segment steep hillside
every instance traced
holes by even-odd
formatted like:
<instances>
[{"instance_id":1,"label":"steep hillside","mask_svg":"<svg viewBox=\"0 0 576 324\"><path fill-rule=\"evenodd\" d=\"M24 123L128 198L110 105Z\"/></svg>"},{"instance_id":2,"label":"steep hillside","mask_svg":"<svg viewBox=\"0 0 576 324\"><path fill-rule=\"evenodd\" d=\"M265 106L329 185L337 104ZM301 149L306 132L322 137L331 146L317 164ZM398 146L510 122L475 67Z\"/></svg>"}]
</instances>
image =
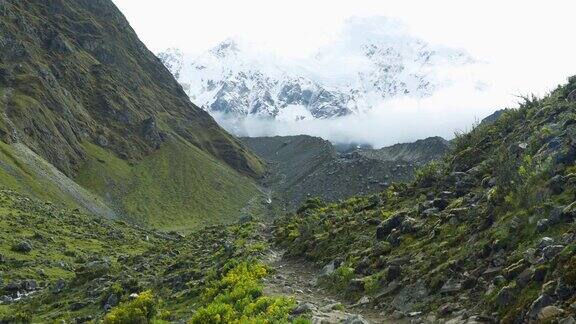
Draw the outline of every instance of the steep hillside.
<instances>
[{"instance_id":1,"label":"steep hillside","mask_svg":"<svg viewBox=\"0 0 576 324\"><path fill-rule=\"evenodd\" d=\"M317 199L308 201L296 213L279 220L276 225L276 241L294 257L303 257L325 267L319 280L323 286L336 291L370 309L377 308L398 319L408 315L418 320L463 323L494 322L513 323L550 322L573 323L576 294L576 233L574 227L576 216L576 77L572 77L567 85L561 86L544 99L527 99L519 109L503 111L494 122L482 124L469 133L458 136L453 145L453 150L443 161L429 164L420 170L412 184L394 184L380 194L353 198L345 202L328 204Z\"/></svg>"},{"instance_id":2,"label":"steep hillside","mask_svg":"<svg viewBox=\"0 0 576 324\"><path fill-rule=\"evenodd\" d=\"M26 186L26 176L37 182L52 182L56 192L48 198L59 197L85 209L109 216L110 211L101 212L94 207L104 200L117 215L127 215L133 219L150 220L152 224L163 226L175 220L174 226L185 224L193 226L203 219L207 222L230 218L257 193L249 177L259 177L263 171L262 163L239 142L220 128L206 112L190 103L185 93L158 59L140 42L124 17L109 0L81 0L0 2L0 138L14 158L3 163L3 169L14 181L14 188ZM80 181L83 186L100 196L96 201L84 193L65 192L71 179ZM42 170L43 159L63 174L47 180ZM25 165L22 160L32 163L16 172L27 174L24 178L14 173L7 164ZM43 199L47 194L29 185L27 191ZM29 149L40 158L35 162L22 152ZM156 163L161 163L152 174L141 170ZM207 211L215 206L222 206L213 212ZM14 147L26 148L15 152ZM178 190L184 186L192 189Z\"/></svg>"},{"instance_id":3,"label":"steep hillside","mask_svg":"<svg viewBox=\"0 0 576 324\"><path fill-rule=\"evenodd\" d=\"M269 175L266 180L273 193L273 201L290 210L295 210L306 200L312 197L320 197L328 201L335 201L356 195L373 193L381 191L393 181L410 181L417 166L434 159L440 159L449 148L444 139L434 138L395 146L379 150L357 149L348 153L338 153L331 143L320 138L303 135L299 136L241 138L244 143L260 156L269 162Z\"/></svg>"},{"instance_id":4,"label":"steep hillside","mask_svg":"<svg viewBox=\"0 0 576 324\"><path fill-rule=\"evenodd\" d=\"M257 320L286 321L295 304L290 298L263 296L261 279L268 275L268 269L259 261L266 246L263 237L259 234L260 224L246 223L229 227L209 227L186 237L175 232L164 233L84 214L77 211L57 208L53 204L35 200L8 190L0 190L0 323L80 323L91 322L118 323L147 323L153 320L157 323L178 322L205 323L216 320L220 313L229 321L234 319L252 322ZM222 300L228 301L227 308L222 311Z\"/></svg>"}]
</instances>

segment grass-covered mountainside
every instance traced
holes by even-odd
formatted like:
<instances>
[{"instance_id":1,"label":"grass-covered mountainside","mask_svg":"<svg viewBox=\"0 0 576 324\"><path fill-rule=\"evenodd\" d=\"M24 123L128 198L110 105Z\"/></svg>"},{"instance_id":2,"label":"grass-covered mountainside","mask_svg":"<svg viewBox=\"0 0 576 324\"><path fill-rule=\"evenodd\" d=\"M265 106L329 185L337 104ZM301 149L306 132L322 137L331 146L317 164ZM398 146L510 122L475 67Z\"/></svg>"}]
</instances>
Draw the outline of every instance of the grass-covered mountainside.
<instances>
[{"instance_id":1,"label":"grass-covered mountainside","mask_svg":"<svg viewBox=\"0 0 576 324\"><path fill-rule=\"evenodd\" d=\"M209 227L186 237L174 232L161 232L84 214L77 210L61 209L52 204L34 200L10 190L0 190L0 323L73 323L94 322L115 323L179 322L200 323L287 321L295 302L291 298L263 296L262 279L272 271L259 261L266 246L261 235L261 225L249 222L228 227Z\"/></svg>"},{"instance_id":2,"label":"grass-covered mountainside","mask_svg":"<svg viewBox=\"0 0 576 324\"><path fill-rule=\"evenodd\" d=\"M335 201L356 195L380 192L391 183L412 180L415 170L424 163L440 158L449 150L448 142L438 137L426 139L410 143L399 144L377 150L362 148L357 148L341 153L329 142L320 138L304 135L298 136L286 136L242 138L243 142L261 157L268 162L268 176L266 180L273 193L272 201L288 210L295 210L310 197L319 197L327 201Z\"/></svg>"},{"instance_id":3,"label":"grass-covered mountainside","mask_svg":"<svg viewBox=\"0 0 576 324\"><path fill-rule=\"evenodd\" d=\"M318 199L308 201L296 213L278 221L275 228L276 241L295 257L303 257L325 266L321 280L323 285L371 308L376 307L397 318L407 316L466 322L500 321L504 323L551 322L573 323L576 301L576 147L576 76L543 99L527 98L519 109L503 111L497 120L479 125L470 132L458 136L451 151L441 162L431 163L420 170L412 184L396 184L379 194L354 198L342 203L325 203Z\"/></svg>"},{"instance_id":4,"label":"grass-covered mountainside","mask_svg":"<svg viewBox=\"0 0 576 324\"><path fill-rule=\"evenodd\" d=\"M122 217L164 227L196 227L203 223L214 223L231 219L258 194L251 178L258 178L263 172L262 162L237 140L220 128L208 114L191 103L181 88L162 64L140 41L124 17L110 0L66 0L48 1L0 1L0 179L4 185L39 198L66 203L103 216Z\"/></svg>"}]
</instances>

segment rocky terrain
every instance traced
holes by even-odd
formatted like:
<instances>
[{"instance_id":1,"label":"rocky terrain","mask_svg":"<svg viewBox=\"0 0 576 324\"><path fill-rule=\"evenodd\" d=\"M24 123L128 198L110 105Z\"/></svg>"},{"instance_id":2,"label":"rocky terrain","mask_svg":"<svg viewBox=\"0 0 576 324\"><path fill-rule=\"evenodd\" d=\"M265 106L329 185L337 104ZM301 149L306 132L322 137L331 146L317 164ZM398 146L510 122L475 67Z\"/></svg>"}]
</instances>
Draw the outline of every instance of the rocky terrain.
<instances>
[{"instance_id":1,"label":"rocky terrain","mask_svg":"<svg viewBox=\"0 0 576 324\"><path fill-rule=\"evenodd\" d=\"M283 210L295 210L306 200L313 197L319 197L327 201L335 201L359 194L368 194L382 191L393 182L403 182L411 180L416 169L427 162L441 158L449 149L448 142L440 138L431 138L411 143L400 144L387 148L376 150L364 148L349 150L341 154L330 142L316 137L302 135L300 136L286 136L241 138L246 145L268 162L268 175L265 180L267 186L273 191L273 203L279 203Z\"/></svg>"},{"instance_id":2,"label":"rocky terrain","mask_svg":"<svg viewBox=\"0 0 576 324\"><path fill-rule=\"evenodd\" d=\"M0 1L0 323L371 323L576 323L576 75L543 98L526 97L518 109L502 109L450 142L436 137L379 149L343 146L339 150L323 139L305 136L236 139L221 129L205 111L193 104L162 62L146 49L111 0ZM428 74L403 72L405 58L425 66L443 58L467 60L460 52L441 48L434 50L412 38L408 44L393 42L397 47L363 46L359 51L384 70L361 76L384 94L428 89ZM229 43L212 54L225 56L236 49ZM170 69L179 69L179 60L161 57ZM342 107L325 100L337 112ZM255 112L268 115L267 107ZM232 89L224 98L236 95Z\"/></svg>"},{"instance_id":3,"label":"rocky terrain","mask_svg":"<svg viewBox=\"0 0 576 324\"><path fill-rule=\"evenodd\" d=\"M318 199L309 200L295 213L277 221L275 233L277 244L286 250L287 256L312 261L324 268L321 285L353 301L363 302L367 308L379 308L394 318L409 318L416 321L462 323L574 323L576 284L574 279L576 254L574 165L576 161L576 77L572 77L567 85L560 86L544 99L527 98L520 108L501 112L499 117L457 137L452 144L453 150L441 161L429 164L418 170L411 184L393 184L381 193L369 196L359 196L340 203L326 203Z\"/></svg>"}]
</instances>

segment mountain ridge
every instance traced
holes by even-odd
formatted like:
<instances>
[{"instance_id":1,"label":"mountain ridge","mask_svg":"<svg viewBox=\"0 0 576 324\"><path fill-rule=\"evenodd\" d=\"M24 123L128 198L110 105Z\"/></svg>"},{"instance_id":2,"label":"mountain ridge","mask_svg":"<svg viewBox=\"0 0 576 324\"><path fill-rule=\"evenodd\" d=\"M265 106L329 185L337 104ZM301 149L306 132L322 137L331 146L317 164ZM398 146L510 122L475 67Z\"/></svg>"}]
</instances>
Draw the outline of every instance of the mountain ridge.
<instances>
[{"instance_id":1,"label":"mountain ridge","mask_svg":"<svg viewBox=\"0 0 576 324\"><path fill-rule=\"evenodd\" d=\"M249 203L258 192L256 182L264 171L262 162L236 139L221 128L210 115L190 102L182 89L162 63L145 47L120 11L110 0L60 0L47 2L34 0L22 2L2 1L0 7L0 139L13 148L5 151L9 160L0 165L0 176L9 187L23 190L30 195L101 213L104 217L118 217L165 226L172 220L182 226L197 226L199 220L210 222L230 221L238 209ZM150 170L146 167L159 162L158 156L180 156L156 167L159 171ZM80 179L85 190L69 190L65 183L72 184ZM141 182L136 170L151 178L148 183ZM52 164L61 174L45 170ZM33 158L27 152L28 148L41 159ZM183 166L187 158L195 167ZM45 191L35 183L48 184ZM170 208L156 209L161 203ZM180 178L173 178L172 173L178 173ZM191 207L181 202L189 200ZM213 174L213 179L202 174Z\"/></svg>"},{"instance_id":2,"label":"mountain ridge","mask_svg":"<svg viewBox=\"0 0 576 324\"><path fill-rule=\"evenodd\" d=\"M166 50L158 55L183 86L193 102L212 113L229 114L238 118L249 116L276 119L329 118L367 111L385 99L400 98L405 96L419 98L428 96L451 82L450 77L440 76L437 70L443 67L462 67L476 62L464 51L429 44L408 34L400 25L382 17L348 19L338 41L320 48L316 54L307 59L291 60L263 51L249 50L247 46L234 39L228 39L197 57L190 56L177 49Z\"/></svg>"}]
</instances>

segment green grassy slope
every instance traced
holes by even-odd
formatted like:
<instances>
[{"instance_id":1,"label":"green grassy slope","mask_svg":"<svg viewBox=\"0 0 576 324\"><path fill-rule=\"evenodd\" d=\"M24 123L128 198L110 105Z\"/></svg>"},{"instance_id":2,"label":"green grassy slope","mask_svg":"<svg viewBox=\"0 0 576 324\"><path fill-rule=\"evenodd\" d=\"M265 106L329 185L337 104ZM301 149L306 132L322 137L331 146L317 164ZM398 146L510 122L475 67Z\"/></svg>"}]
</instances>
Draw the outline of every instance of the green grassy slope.
<instances>
[{"instance_id":1,"label":"green grassy slope","mask_svg":"<svg viewBox=\"0 0 576 324\"><path fill-rule=\"evenodd\" d=\"M443 321L461 316L482 315L484 320L508 323L554 322L570 315L576 298L576 168L576 76L567 85L561 86L541 100L529 98L518 110L507 110L493 123L484 123L468 133L458 136L450 153L443 162L430 164L419 171L413 184L395 185L379 195L354 198L339 204L326 204L318 200L310 201L296 213L278 221L276 232L277 241L292 255L308 258L324 265L334 261L337 270L322 280L325 285L355 299L365 295L370 298L369 307L377 306L389 313L396 311L406 314L417 311L435 315Z\"/></svg>"},{"instance_id":2,"label":"green grassy slope","mask_svg":"<svg viewBox=\"0 0 576 324\"><path fill-rule=\"evenodd\" d=\"M159 322L186 322L198 311L200 319L217 316L225 299L227 317L253 322L256 318L271 321L286 318L295 303L287 299L262 296L261 278L269 273L258 261L265 247L254 223L206 228L187 237L174 233L157 232L123 222L103 219L72 210L59 208L50 203L34 200L10 190L0 189L0 323L13 323L100 322L107 314L106 323L142 323L154 318ZM139 312L131 302L136 294L144 298L149 290L153 295L147 303L146 318L137 320ZM29 245L30 249L20 249L21 245ZM253 273L243 269L259 270Z\"/></svg>"},{"instance_id":3,"label":"green grassy slope","mask_svg":"<svg viewBox=\"0 0 576 324\"><path fill-rule=\"evenodd\" d=\"M53 166L22 144L15 144L11 145L0 142L0 179L3 187L13 189L31 196L56 203L68 207L79 208L85 211L110 218L117 217L116 213L103 202L97 195L82 187L62 173Z\"/></svg>"},{"instance_id":4,"label":"green grassy slope","mask_svg":"<svg viewBox=\"0 0 576 324\"><path fill-rule=\"evenodd\" d=\"M128 216L130 220L151 225L158 228L184 231L208 225L234 222L242 216L242 209L254 202L256 206L264 201L252 180L236 172L206 153L184 141L175 140L168 143L142 160L134 163L128 163L109 152L95 145L87 144L85 148L89 157L85 166L80 170L76 180L82 185L106 199L109 204Z\"/></svg>"}]
</instances>

